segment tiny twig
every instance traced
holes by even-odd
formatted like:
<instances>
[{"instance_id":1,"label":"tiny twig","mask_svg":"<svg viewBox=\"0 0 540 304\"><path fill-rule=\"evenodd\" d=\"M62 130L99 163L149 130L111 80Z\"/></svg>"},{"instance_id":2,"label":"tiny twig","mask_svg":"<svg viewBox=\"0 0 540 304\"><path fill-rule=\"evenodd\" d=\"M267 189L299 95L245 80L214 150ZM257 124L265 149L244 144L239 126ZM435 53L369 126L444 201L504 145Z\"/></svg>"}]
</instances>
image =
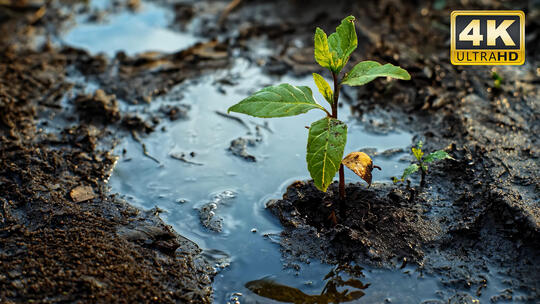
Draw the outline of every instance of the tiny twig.
<instances>
[{"instance_id":1,"label":"tiny twig","mask_svg":"<svg viewBox=\"0 0 540 304\"><path fill-rule=\"evenodd\" d=\"M47 10L46 5L43 5L33 14L31 19L29 23L32 25L34 24L42 18L45 14Z\"/></svg>"},{"instance_id":2,"label":"tiny twig","mask_svg":"<svg viewBox=\"0 0 540 304\"><path fill-rule=\"evenodd\" d=\"M335 226L337 225L337 218L334 210L332 210L330 215L328 216L328 220L332 220L331 221L334 227Z\"/></svg>"},{"instance_id":3,"label":"tiny twig","mask_svg":"<svg viewBox=\"0 0 540 304\"><path fill-rule=\"evenodd\" d=\"M221 14L218 22L220 26L222 26L230 13L237 7L241 4L242 0L232 0L227 6Z\"/></svg>"},{"instance_id":4,"label":"tiny twig","mask_svg":"<svg viewBox=\"0 0 540 304\"><path fill-rule=\"evenodd\" d=\"M506 163L500 158L499 157L495 157L495 159L497 159L504 168L506 172L511 177L513 177L513 175L510 170ZM500 178L504 173L497 176Z\"/></svg>"},{"instance_id":5,"label":"tiny twig","mask_svg":"<svg viewBox=\"0 0 540 304\"><path fill-rule=\"evenodd\" d=\"M204 164L195 162L189 160L185 158L184 154L178 155L173 153L169 155L173 158L189 164L200 166L204 166L202 165Z\"/></svg>"},{"instance_id":6,"label":"tiny twig","mask_svg":"<svg viewBox=\"0 0 540 304\"><path fill-rule=\"evenodd\" d=\"M251 131L250 127L241 119L235 116L219 111L215 111L215 113L221 116L235 121L239 123L245 127L249 131Z\"/></svg>"},{"instance_id":7,"label":"tiny twig","mask_svg":"<svg viewBox=\"0 0 540 304\"><path fill-rule=\"evenodd\" d=\"M251 121L249 122L253 124L254 124L254 125L262 128L266 130L270 133L272 134L274 133L270 127L269 128L266 121L265 124L259 124L255 122Z\"/></svg>"},{"instance_id":8,"label":"tiny twig","mask_svg":"<svg viewBox=\"0 0 540 304\"><path fill-rule=\"evenodd\" d=\"M159 160L149 154L147 150L146 146L142 141L139 136L137 132L133 130L131 130L132 138L133 136L134 140L141 144L143 152L144 155L149 158L156 162L156 163L161 164Z\"/></svg>"}]
</instances>

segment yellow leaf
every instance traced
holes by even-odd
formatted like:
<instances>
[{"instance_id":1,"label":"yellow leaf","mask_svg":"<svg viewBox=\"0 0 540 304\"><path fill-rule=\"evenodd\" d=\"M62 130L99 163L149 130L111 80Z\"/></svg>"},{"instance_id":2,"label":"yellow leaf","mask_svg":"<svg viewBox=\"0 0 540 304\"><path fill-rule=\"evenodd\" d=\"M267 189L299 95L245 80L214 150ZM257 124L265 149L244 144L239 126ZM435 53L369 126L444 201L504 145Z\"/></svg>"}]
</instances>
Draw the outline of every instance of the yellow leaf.
<instances>
[{"instance_id":1,"label":"yellow leaf","mask_svg":"<svg viewBox=\"0 0 540 304\"><path fill-rule=\"evenodd\" d=\"M343 164L368 183L368 188L371 184L372 180L372 171L374 167L380 169L378 166L374 166L372 160L366 153L362 152L352 152L345 157L342 161Z\"/></svg>"}]
</instances>

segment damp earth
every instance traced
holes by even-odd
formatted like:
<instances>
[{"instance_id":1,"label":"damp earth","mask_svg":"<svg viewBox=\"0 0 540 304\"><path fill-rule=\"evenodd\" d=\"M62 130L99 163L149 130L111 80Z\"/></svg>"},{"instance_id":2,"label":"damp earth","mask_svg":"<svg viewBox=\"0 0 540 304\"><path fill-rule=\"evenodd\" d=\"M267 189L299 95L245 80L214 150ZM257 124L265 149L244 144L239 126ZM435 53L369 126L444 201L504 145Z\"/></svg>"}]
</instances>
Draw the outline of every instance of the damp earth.
<instances>
[{"instance_id":1,"label":"damp earth","mask_svg":"<svg viewBox=\"0 0 540 304\"><path fill-rule=\"evenodd\" d=\"M185 303L536 303L540 297L540 204L538 193L539 76L540 8L535 1L515 1L511 6L526 13L526 63L522 66L480 66L473 69L451 65L448 59L449 13L458 9L509 9L504 1L422 1L418 2L296 1L46 1L0 2L0 210L0 302ZM374 172L371 188L351 172L347 172L347 201L339 201L336 182L323 194L310 182L305 163L306 125L320 116L316 112L297 118L259 119L226 113L228 107L264 86L284 82L313 87L310 72L320 72L313 59L312 32L317 25L328 31L345 15L356 15L360 49L351 62L369 59L403 66L412 76L411 82L379 80L359 89L344 88L340 111L349 128L347 152L365 151L382 170ZM424 187L414 175L407 184L391 183L411 162L410 148L422 139L427 151L443 149L455 158L431 166ZM494 83L493 72L502 78L500 85Z\"/></svg>"}]
</instances>

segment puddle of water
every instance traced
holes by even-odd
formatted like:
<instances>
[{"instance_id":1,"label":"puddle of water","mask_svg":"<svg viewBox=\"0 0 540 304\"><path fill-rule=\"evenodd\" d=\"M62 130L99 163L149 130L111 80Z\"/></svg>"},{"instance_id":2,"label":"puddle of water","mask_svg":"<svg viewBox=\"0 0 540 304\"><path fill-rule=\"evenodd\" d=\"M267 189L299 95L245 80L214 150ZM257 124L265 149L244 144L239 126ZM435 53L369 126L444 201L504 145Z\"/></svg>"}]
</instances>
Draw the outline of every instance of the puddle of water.
<instances>
[{"instance_id":1,"label":"puddle of water","mask_svg":"<svg viewBox=\"0 0 540 304\"><path fill-rule=\"evenodd\" d=\"M61 37L62 44L85 49L92 53L103 53L112 57L121 50L130 55L151 51L168 52L175 52L186 48L196 43L198 39L189 33L172 31L168 26L173 18L173 13L164 8L154 4L143 2L137 12L123 11L119 13L107 15L103 22L94 22L88 21L88 16L79 16L76 20L77 24ZM98 1L92 1L90 8L103 10L108 2Z\"/></svg>"},{"instance_id":2,"label":"puddle of water","mask_svg":"<svg viewBox=\"0 0 540 304\"><path fill-rule=\"evenodd\" d=\"M209 250L208 256L216 256L216 264L228 266L218 274L214 282L216 304L231 301L234 292L242 292L241 303L269 302L245 288L247 282L270 276L279 284L300 289L307 294L320 294L326 283L323 279L332 267L315 261L302 266L302 271L284 270L278 245L270 239L277 237L281 229L278 221L267 213L263 205L271 198L279 198L292 180L309 178L305 161L305 152L308 130L304 127L324 116L323 112L312 111L300 116L265 120L238 115L248 127L234 120L218 115L215 111L225 112L228 107L265 85L283 82L310 86L318 100L323 101L310 77L273 79L262 74L258 68L250 67L246 62L238 61L233 72L229 71L182 85L160 100L156 100L151 106L157 108L166 103L178 103L182 94L181 102L191 106L188 119L165 124L166 132L157 132L144 139L149 153L160 161L160 165L142 155L140 145L128 137L117 149L118 153L126 148L127 152L119 162L110 181L111 191L126 194L130 201L143 208L158 207L168 211L162 215L167 223L172 224L177 231ZM366 268L362 282L371 284L361 300L369 302L406 295L412 304L436 295L437 285L436 280L423 278L412 270L410 274L394 271ZM393 133L383 136L366 133L350 112L349 106L340 108L340 118L349 124L346 153L369 147L382 151L395 148L406 148L411 142L412 135L408 133ZM201 226L197 209L226 190L235 192L235 196L219 206L214 212L223 219L223 233L216 233ZM396 153L389 157L376 157L374 162L382 167L384 171L374 171L374 182L388 182L391 176L399 175L408 164L399 161L406 153ZM257 157L257 162L248 162L227 152L230 141L239 137L256 138L256 125L268 125L259 130L262 141L254 147L248 147L248 152ZM170 157L171 153L184 153L187 159L204 165L191 165ZM238 84L219 88L214 81L223 77L233 80ZM346 177L349 182L359 182L359 177L348 171ZM126 106L132 111L139 106ZM195 151L195 157L188 156ZM274 236L267 238L265 234Z\"/></svg>"}]
</instances>

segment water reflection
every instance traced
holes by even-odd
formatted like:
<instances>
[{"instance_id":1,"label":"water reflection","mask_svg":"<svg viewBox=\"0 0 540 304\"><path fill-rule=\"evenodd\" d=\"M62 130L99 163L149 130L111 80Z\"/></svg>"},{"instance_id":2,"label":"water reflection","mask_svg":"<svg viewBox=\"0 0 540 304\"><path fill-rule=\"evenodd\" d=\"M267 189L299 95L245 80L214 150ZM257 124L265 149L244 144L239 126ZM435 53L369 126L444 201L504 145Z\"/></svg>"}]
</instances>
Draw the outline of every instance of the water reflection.
<instances>
[{"instance_id":1,"label":"water reflection","mask_svg":"<svg viewBox=\"0 0 540 304\"><path fill-rule=\"evenodd\" d=\"M352 301L360 298L365 295L364 290L371 284L365 284L358 278L364 278L361 267L356 265L350 265L346 264L337 266L328 273L322 280L327 282L319 295L310 295L303 292L300 289L280 284L272 280L267 278L251 281L245 284L246 288L260 296L284 303L305 304L314 304L343 303Z\"/></svg>"},{"instance_id":2,"label":"water reflection","mask_svg":"<svg viewBox=\"0 0 540 304\"><path fill-rule=\"evenodd\" d=\"M124 11L117 14L109 14L105 22L96 22L85 20L80 16L77 20L78 24L62 37L65 44L76 47L85 49L92 53L104 53L112 57L119 51L124 51L128 56L150 51L167 52L175 52L186 48L196 43L198 39L190 33L174 31L167 26L173 18L173 13L164 8L151 3L143 2L137 12Z\"/></svg>"}]
</instances>

